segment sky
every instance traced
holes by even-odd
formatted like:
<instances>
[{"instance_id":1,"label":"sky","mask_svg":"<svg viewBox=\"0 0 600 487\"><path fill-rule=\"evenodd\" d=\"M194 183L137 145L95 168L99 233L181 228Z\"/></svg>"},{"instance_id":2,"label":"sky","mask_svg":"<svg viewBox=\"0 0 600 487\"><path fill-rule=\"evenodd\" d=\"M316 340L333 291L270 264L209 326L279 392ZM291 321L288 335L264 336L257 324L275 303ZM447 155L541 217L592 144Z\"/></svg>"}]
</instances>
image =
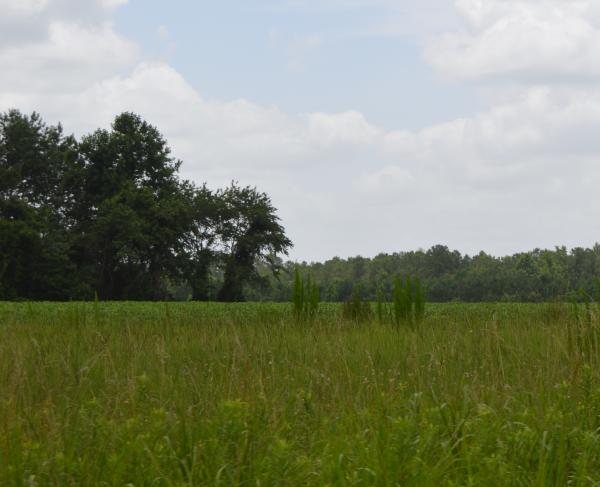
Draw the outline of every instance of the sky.
<instances>
[{"instance_id":1,"label":"sky","mask_svg":"<svg viewBox=\"0 0 600 487\"><path fill-rule=\"evenodd\" d=\"M175 156L183 161L181 176L218 189L233 180L269 193L294 247L289 257L306 261L411 250L442 244L472 255L482 250L497 256L537 248L590 246L600 239L600 3L595 0L203 0L0 0L0 110L38 111L48 123L62 123L66 131L80 136L101 127L108 128L116 115L126 110L138 113L164 133Z\"/></svg>"}]
</instances>

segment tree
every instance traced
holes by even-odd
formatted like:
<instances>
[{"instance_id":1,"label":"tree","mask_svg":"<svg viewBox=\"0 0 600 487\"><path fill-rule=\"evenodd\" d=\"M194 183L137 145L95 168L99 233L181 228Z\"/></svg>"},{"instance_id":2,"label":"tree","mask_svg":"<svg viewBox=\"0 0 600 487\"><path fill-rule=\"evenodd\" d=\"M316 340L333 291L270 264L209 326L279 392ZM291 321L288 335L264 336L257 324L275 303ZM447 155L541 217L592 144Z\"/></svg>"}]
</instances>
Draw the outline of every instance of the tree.
<instances>
[{"instance_id":1,"label":"tree","mask_svg":"<svg viewBox=\"0 0 600 487\"><path fill-rule=\"evenodd\" d=\"M427 260L427 264L426 272L433 277L439 277L443 275L457 270L460 266L462 257L460 253L456 251L450 251L447 246L439 245L435 245L426 252Z\"/></svg>"},{"instance_id":2,"label":"tree","mask_svg":"<svg viewBox=\"0 0 600 487\"><path fill-rule=\"evenodd\" d=\"M184 249L182 237L191 225L190 207L187 189L177 176L180 162L171 157L169 148L159 131L135 114L124 113L115 118L111 131L99 130L84 138L80 146L81 156L78 169L73 176L78 195L77 204L73 211L73 218L76 222L76 259L79 267L102 299L163 299L168 296L167 287L169 279L177 279L181 274L179 266Z\"/></svg>"},{"instance_id":3,"label":"tree","mask_svg":"<svg viewBox=\"0 0 600 487\"><path fill-rule=\"evenodd\" d=\"M172 157L166 141L157 129L133 113L124 113L116 117L110 130L98 130L77 142L74 137L64 136L61 126L47 126L36 113L28 117L15 110L0 115L0 299L86 299L97 293L101 299L166 299L173 289L190 285L193 299L209 299L216 295L215 274L225 279L219 295L224 300L243 300L243 287L250 282L263 282L256 267L276 272L284 265L276 254L287 251L291 243L286 237L268 197L253 188L230 187L216 192L180 179L178 173L181 162Z\"/></svg>"},{"instance_id":4,"label":"tree","mask_svg":"<svg viewBox=\"0 0 600 487\"><path fill-rule=\"evenodd\" d=\"M251 187L241 187L233 182L229 187L216 194L221 201L221 215L220 232L224 247L223 263L224 271L224 282L218 294L218 300L230 302L244 300L244 286L250 282L261 280L256 270L256 264L259 259L266 263L276 275L280 267L276 258L277 254L286 254L293 243L287 238L269 196Z\"/></svg>"},{"instance_id":5,"label":"tree","mask_svg":"<svg viewBox=\"0 0 600 487\"><path fill-rule=\"evenodd\" d=\"M212 295L211 270L219 259L220 253L219 246L223 243L219 232L224 214L223 201L214 194L208 187L204 185L199 188L188 186L190 206L191 224L188 231L184 236L185 257L181 265L183 273L192 291L192 300L208 301Z\"/></svg>"},{"instance_id":6,"label":"tree","mask_svg":"<svg viewBox=\"0 0 600 487\"><path fill-rule=\"evenodd\" d=\"M50 207L58 212L66 203L66 193L64 185L64 176L77 156L77 144L73 136L65 137L61 126L47 126L36 112L28 116L16 110L12 110L0 116L0 195L4 198L12 197L21 199L28 204L39 208L43 206Z\"/></svg>"},{"instance_id":7,"label":"tree","mask_svg":"<svg viewBox=\"0 0 600 487\"><path fill-rule=\"evenodd\" d=\"M73 137L65 137L60 126L47 126L36 113L26 116L16 110L0 115L0 298L63 299L72 295L78 283L69 276L74 269L68 257L69 243L68 227L64 217L70 196L64 183L65 175L77 155L77 145Z\"/></svg>"}]
</instances>

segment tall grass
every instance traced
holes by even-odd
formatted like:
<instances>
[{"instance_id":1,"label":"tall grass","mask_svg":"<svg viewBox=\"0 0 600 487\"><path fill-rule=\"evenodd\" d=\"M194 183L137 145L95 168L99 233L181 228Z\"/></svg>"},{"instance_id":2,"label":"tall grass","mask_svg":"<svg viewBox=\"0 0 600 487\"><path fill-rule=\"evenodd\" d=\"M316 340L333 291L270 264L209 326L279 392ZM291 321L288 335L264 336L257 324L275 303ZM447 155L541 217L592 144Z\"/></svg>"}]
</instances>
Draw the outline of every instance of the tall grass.
<instances>
[{"instance_id":1,"label":"tall grass","mask_svg":"<svg viewBox=\"0 0 600 487\"><path fill-rule=\"evenodd\" d=\"M293 310L296 320L302 320L311 319L315 317L319 309L320 293L318 285L310 279L310 275L306 278L302 277L298 268L295 268L294 283L292 291L292 300Z\"/></svg>"},{"instance_id":2,"label":"tall grass","mask_svg":"<svg viewBox=\"0 0 600 487\"><path fill-rule=\"evenodd\" d=\"M425 313L425 295L419 278L407 276L404 280L397 278L394 280L392 300L393 305L392 309L393 313L392 318L396 325L408 325L412 327L418 326L423 320Z\"/></svg>"},{"instance_id":3,"label":"tall grass","mask_svg":"<svg viewBox=\"0 0 600 487\"><path fill-rule=\"evenodd\" d=\"M0 485L224 485L312 485L495 486L598 485L600 478L600 356L598 348L598 312L596 305L571 307L557 303L548 305L429 305L419 328L341 320L339 307L322 303L318 317L298 327L290 305L261 304L221 305L201 303L161 304L95 302L87 304L0 304Z\"/></svg>"},{"instance_id":4,"label":"tall grass","mask_svg":"<svg viewBox=\"0 0 600 487\"><path fill-rule=\"evenodd\" d=\"M341 313L342 318L347 321L358 322L370 322L373 314L370 302L363 300L361 293L360 288L355 288L350 299L342 304ZM379 313L379 307L381 303L379 301L378 306L378 315Z\"/></svg>"}]
</instances>

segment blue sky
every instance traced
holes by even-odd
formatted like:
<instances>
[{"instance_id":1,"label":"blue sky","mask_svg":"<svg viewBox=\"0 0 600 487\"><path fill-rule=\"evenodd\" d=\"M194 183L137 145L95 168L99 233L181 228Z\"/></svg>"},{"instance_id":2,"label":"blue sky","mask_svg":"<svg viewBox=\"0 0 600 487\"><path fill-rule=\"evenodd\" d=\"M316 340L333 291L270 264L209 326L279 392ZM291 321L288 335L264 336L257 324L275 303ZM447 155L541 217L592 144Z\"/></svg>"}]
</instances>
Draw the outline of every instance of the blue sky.
<instances>
[{"instance_id":1,"label":"blue sky","mask_svg":"<svg viewBox=\"0 0 600 487\"><path fill-rule=\"evenodd\" d=\"M600 239L600 139L597 135L600 119L600 5L597 0L265 0L244 1L68 0L0 0L0 109L38 110L49 123L62 122L67 131L80 135L109 124L122 111L134 111L161 129L182 164L182 177L217 188L235 180L269 193L294 246L291 259L314 260L426 248L441 243L470 254L484 250L496 255L557 245L590 246Z\"/></svg>"},{"instance_id":2,"label":"blue sky","mask_svg":"<svg viewBox=\"0 0 600 487\"><path fill-rule=\"evenodd\" d=\"M391 34L379 31L391 15L387 4L364 4L343 8L338 5L313 8L273 1L249 1L193 2L182 0L170 0L168 9L162 1L131 2L118 11L115 19L118 30L137 39L150 58L161 58L173 65L206 97L220 99L245 98L267 105L275 104L286 112L301 113L318 111L339 112L351 109L361 111L374 123L397 129L418 129L434 123L474 113L482 106L475 88L444 79L424 61L417 32ZM401 17L415 7L408 5L393 15Z\"/></svg>"}]
</instances>

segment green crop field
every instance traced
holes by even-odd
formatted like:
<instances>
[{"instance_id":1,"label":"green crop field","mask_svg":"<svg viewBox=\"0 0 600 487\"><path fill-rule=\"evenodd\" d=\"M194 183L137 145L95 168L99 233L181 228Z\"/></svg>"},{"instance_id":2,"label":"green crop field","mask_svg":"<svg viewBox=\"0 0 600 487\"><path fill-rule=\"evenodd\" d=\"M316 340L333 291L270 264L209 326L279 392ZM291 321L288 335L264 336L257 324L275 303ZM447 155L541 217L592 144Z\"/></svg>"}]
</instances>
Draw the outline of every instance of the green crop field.
<instances>
[{"instance_id":1,"label":"green crop field","mask_svg":"<svg viewBox=\"0 0 600 487\"><path fill-rule=\"evenodd\" d=\"M276 485L523 486L600 485L600 356L597 311L594 305L429 305L419 327L341 320L338 305L322 305L314 320L298 321L287 304L117 303L0 303L0 486L93 485L103 486Z\"/></svg>"}]
</instances>

